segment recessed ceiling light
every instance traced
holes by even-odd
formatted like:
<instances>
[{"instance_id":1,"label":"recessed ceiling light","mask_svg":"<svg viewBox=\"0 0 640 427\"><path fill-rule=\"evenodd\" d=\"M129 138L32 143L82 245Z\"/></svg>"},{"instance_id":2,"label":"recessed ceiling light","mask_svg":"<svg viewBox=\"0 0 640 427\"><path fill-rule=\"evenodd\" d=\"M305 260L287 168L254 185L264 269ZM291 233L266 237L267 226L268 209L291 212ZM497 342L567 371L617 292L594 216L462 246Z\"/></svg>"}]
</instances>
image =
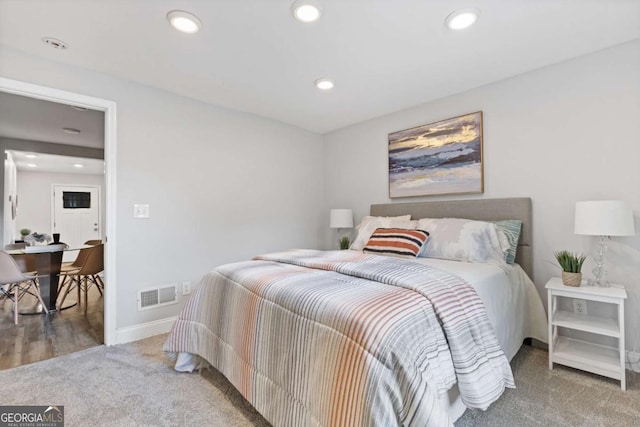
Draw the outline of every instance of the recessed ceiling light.
<instances>
[{"instance_id":1,"label":"recessed ceiling light","mask_svg":"<svg viewBox=\"0 0 640 427\"><path fill-rule=\"evenodd\" d=\"M188 34L192 34L198 32L202 24L200 20L194 15L190 13L183 11L178 10L174 10L167 14L167 18L173 28L177 30Z\"/></svg>"},{"instance_id":2,"label":"recessed ceiling light","mask_svg":"<svg viewBox=\"0 0 640 427\"><path fill-rule=\"evenodd\" d=\"M80 133L81 131L78 129L66 127L61 129L66 133L76 135Z\"/></svg>"},{"instance_id":3,"label":"recessed ceiling light","mask_svg":"<svg viewBox=\"0 0 640 427\"><path fill-rule=\"evenodd\" d=\"M310 23L315 21L319 19L321 15L322 9L320 3L314 0L296 0L291 7L291 11L295 19L303 23Z\"/></svg>"},{"instance_id":4,"label":"recessed ceiling light","mask_svg":"<svg viewBox=\"0 0 640 427\"><path fill-rule=\"evenodd\" d=\"M474 24L477 20L480 14L480 10L473 8L468 9L463 9L457 10L448 15L445 21L448 28L452 30L462 30L468 28Z\"/></svg>"},{"instance_id":5,"label":"recessed ceiling light","mask_svg":"<svg viewBox=\"0 0 640 427\"><path fill-rule=\"evenodd\" d=\"M63 41L55 38L49 37L42 37L41 41L46 44L54 48L64 50L68 48L68 45Z\"/></svg>"},{"instance_id":6,"label":"recessed ceiling light","mask_svg":"<svg viewBox=\"0 0 640 427\"><path fill-rule=\"evenodd\" d=\"M72 165L76 168L83 168L84 166L85 165L78 163L76 163Z\"/></svg>"},{"instance_id":7,"label":"recessed ceiling light","mask_svg":"<svg viewBox=\"0 0 640 427\"><path fill-rule=\"evenodd\" d=\"M86 111L90 110L88 108L79 106L71 105L71 109L72 108L79 111Z\"/></svg>"},{"instance_id":8,"label":"recessed ceiling light","mask_svg":"<svg viewBox=\"0 0 640 427\"><path fill-rule=\"evenodd\" d=\"M26 164L27 168L28 167L34 168L37 167L37 164L31 163Z\"/></svg>"},{"instance_id":9,"label":"recessed ceiling light","mask_svg":"<svg viewBox=\"0 0 640 427\"><path fill-rule=\"evenodd\" d=\"M332 80L325 78L322 78L318 79L314 82L317 88L323 90L329 90L333 88L334 84Z\"/></svg>"},{"instance_id":10,"label":"recessed ceiling light","mask_svg":"<svg viewBox=\"0 0 640 427\"><path fill-rule=\"evenodd\" d=\"M35 158L37 158L37 155L35 154L25 154L24 157L32 159Z\"/></svg>"}]
</instances>

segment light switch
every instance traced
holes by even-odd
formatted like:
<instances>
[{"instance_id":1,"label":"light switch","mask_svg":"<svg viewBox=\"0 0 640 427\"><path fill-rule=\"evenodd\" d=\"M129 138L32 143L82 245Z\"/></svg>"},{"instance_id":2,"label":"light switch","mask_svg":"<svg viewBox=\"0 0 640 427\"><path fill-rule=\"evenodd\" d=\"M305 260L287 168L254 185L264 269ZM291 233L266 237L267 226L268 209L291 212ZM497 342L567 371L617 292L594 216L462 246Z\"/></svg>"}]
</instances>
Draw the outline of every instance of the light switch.
<instances>
[{"instance_id":1,"label":"light switch","mask_svg":"<svg viewBox=\"0 0 640 427\"><path fill-rule=\"evenodd\" d=\"M133 217L139 219L146 219L150 217L149 212L149 205L147 204L134 204L133 207Z\"/></svg>"}]
</instances>

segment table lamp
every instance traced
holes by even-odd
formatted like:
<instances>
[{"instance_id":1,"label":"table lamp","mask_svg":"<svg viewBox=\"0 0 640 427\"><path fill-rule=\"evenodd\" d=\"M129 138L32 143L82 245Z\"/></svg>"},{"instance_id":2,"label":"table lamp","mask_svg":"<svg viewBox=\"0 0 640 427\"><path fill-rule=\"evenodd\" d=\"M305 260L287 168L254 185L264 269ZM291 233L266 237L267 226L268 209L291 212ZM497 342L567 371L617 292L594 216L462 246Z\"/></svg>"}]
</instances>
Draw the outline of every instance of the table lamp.
<instances>
[{"instance_id":1,"label":"table lamp","mask_svg":"<svg viewBox=\"0 0 640 427\"><path fill-rule=\"evenodd\" d=\"M353 228L353 213L351 209L330 209L330 228L334 228L338 229L338 234L340 235L340 229ZM348 236L344 236L339 239L341 249L348 249L350 242Z\"/></svg>"},{"instance_id":2,"label":"table lamp","mask_svg":"<svg viewBox=\"0 0 640 427\"><path fill-rule=\"evenodd\" d=\"M605 262L607 248L606 245L606 238L613 236L631 236L635 234L633 214L623 201L615 200L611 201L581 201L576 203L575 214L575 234L584 235L600 236L599 246L594 259L595 265L592 271L595 277L594 285L604 287L610 286L606 279L607 273Z\"/></svg>"}]
</instances>

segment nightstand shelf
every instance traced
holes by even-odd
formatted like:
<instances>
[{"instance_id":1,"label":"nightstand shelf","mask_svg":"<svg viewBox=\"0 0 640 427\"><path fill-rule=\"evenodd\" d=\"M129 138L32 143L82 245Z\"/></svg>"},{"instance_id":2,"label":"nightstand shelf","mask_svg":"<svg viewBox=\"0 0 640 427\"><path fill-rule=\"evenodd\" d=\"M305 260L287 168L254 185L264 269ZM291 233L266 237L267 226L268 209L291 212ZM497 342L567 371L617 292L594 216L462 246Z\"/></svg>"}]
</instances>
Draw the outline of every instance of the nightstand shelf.
<instances>
[{"instance_id":1,"label":"nightstand shelf","mask_svg":"<svg viewBox=\"0 0 640 427\"><path fill-rule=\"evenodd\" d=\"M563 310L558 310L555 314L552 320L553 324L562 327L618 338L620 337L620 329L617 320L613 319L596 316L575 314L571 312Z\"/></svg>"},{"instance_id":2,"label":"nightstand shelf","mask_svg":"<svg viewBox=\"0 0 640 427\"><path fill-rule=\"evenodd\" d=\"M553 370L553 362L612 378L620 381L622 390L626 389L624 350L624 301L627 296L626 292L623 288L615 287L604 288L598 287L572 287L564 286L560 278L551 278L546 286L548 293L549 351L549 368ZM617 306L617 317L613 318L594 315L577 314L560 308L559 298L579 299L613 305ZM608 346L560 335L558 327L614 338L619 342L617 347Z\"/></svg>"},{"instance_id":3,"label":"nightstand shelf","mask_svg":"<svg viewBox=\"0 0 640 427\"><path fill-rule=\"evenodd\" d=\"M605 376L619 380L621 379L619 350L613 347L603 346L580 340L559 336L556 340L554 346L553 362Z\"/></svg>"}]
</instances>

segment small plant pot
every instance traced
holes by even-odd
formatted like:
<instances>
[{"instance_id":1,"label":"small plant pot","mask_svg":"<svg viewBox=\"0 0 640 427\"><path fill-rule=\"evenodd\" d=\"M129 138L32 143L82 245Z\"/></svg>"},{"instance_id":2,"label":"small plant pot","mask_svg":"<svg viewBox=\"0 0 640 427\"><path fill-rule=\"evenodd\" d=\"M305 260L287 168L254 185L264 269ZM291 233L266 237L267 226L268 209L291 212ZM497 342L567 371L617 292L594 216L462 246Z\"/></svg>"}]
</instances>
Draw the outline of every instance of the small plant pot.
<instances>
[{"instance_id":1,"label":"small plant pot","mask_svg":"<svg viewBox=\"0 0 640 427\"><path fill-rule=\"evenodd\" d=\"M578 273L564 272L563 270L562 275L562 281L565 286L579 287L581 285L582 277L582 273Z\"/></svg>"}]
</instances>

